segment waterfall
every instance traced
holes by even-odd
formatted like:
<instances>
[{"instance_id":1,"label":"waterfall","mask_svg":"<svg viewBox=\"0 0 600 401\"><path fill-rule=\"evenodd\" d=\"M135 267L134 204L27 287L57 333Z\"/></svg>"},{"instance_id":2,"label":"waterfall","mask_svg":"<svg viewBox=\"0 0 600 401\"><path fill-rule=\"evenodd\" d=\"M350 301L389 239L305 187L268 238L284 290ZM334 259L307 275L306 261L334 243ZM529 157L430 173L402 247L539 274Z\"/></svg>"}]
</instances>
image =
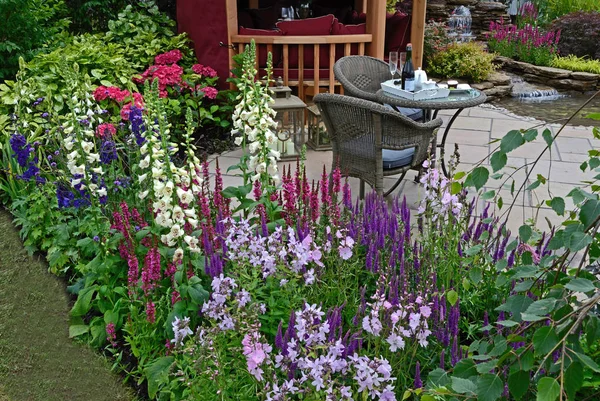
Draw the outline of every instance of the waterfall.
<instances>
[{"instance_id":1,"label":"waterfall","mask_svg":"<svg viewBox=\"0 0 600 401\"><path fill-rule=\"evenodd\" d=\"M539 102L544 101L550 101L562 98L567 97L567 95L561 94L555 89L535 89L535 90L524 92L513 92L512 96L522 101L535 101Z\"/></svg>"}]
</instances>

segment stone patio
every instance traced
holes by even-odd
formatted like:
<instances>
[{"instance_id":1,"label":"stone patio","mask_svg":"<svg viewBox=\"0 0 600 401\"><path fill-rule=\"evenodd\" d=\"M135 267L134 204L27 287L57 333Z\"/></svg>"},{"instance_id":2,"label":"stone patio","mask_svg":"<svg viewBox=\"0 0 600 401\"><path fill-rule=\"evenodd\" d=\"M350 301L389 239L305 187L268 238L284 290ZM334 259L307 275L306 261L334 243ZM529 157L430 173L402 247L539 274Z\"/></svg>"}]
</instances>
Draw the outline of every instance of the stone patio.
<instances>
[{"instance_id":1,"label":"stone patio","mask_svg":"<svg viewBox=\"0 0 600 401\"><path fill-rule=\"evenodd\" d=\"M547 207L544 201L553 196L565 197L574 186L584 186L583 180L591 180L595 174L590 172L583 173L579 166L587 157L588 150L600 147L600 140L594 139L591 127L577 127L569 126L564 129L553 145L551 151L546 153L535 167L530 166L545 146L541 133L547 127L554 135L561 126L512 115L507 111L487 105L464 110L453 125L446 143L446 159L453 152L455 142L459 145L460 162L457 171L469 171L479 162L489 166L489 155L500 143L489 143L500 138L510 130L536 128L540 131L537 139L510 153L505 171L527 165L515 174L517 189L529 170L533 169L528 185L540 174L549 179L549 185L541 186L534 190L521 193L516 200L507 225L513 232L528 219L536 219L538 228L546 231L550 224L558 224L564 220ZM218 156L225 186L241 185L241 178L234 175L235 171L226 173L228 167L238 163L242 150L239 149L210 157L211 169L214 173L215 160ZM306 167L309 179L318 180L325 166L329 172L332 164L332 151L316 151L308 149ZM393 195L406 196L412 210L416 210L423 191L421 185L414 182L416 172L410 171ZM440 111L440 117L445 121L438 134L440 141L445 125L455 110ZM511 205L510 182L500 192L505 205ZM358 179L350 178L353 195L358 196L359 184ZM398 177L386 177L385 182L386 189L393 185ZM489 180L487 189L497 189L501 181ZM569 199L565 198L567 209L573 206ZM280 169L291 162L280 162ZM500 213L501 215L508 207L504 206ZM296 164L292 162L292 170Z\"/></svg>"}]
</instances>

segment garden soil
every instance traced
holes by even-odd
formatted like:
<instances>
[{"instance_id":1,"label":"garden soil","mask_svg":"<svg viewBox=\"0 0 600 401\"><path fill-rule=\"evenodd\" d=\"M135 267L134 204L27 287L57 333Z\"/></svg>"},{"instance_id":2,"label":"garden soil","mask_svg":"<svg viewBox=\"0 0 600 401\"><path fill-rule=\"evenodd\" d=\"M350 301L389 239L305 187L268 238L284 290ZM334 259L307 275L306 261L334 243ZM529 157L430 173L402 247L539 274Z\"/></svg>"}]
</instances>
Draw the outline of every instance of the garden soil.
<instances>
[{"instance_id":1,"label":"garden soil","mask_svg":"<svg viewBox=\"0 0 600 401\"><path fill-rule=\"evenodd\" d=\"M24 249L8 212L0 208L0 401L59 401L104 401L133 400L132 391L123 383L118 375L111 373L109 361L91 349L68 338L68 321L69 305L64 282L49 273L47 263L39 256L30 257Z\"/></svg>"}]
</instances>

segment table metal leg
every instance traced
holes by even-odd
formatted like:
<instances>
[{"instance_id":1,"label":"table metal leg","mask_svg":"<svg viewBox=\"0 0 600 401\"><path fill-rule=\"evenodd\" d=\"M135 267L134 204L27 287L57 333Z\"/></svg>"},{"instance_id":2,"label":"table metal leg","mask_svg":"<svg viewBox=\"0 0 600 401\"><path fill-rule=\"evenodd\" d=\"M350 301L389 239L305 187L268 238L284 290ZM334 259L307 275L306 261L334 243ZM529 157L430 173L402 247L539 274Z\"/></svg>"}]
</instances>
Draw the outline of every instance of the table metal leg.
<instances>
[{"instance_id":1,"label":"table metal leg","mask_svg":"<svg viewBox=\"0 0 600 401\"><path fill-rule=\"evenodd\" d=\"M444 157L445 153L445 145L449 131L452 125L456 119L463 110L464 109L460 108L455 113L449 121L446 127L441 141L439 145L436 146L440 148L440 164L442 168L444 175L448 178L450 177L446 168ZM437 115L437 110L436 113Z\"/></svg>"}]
</instances>

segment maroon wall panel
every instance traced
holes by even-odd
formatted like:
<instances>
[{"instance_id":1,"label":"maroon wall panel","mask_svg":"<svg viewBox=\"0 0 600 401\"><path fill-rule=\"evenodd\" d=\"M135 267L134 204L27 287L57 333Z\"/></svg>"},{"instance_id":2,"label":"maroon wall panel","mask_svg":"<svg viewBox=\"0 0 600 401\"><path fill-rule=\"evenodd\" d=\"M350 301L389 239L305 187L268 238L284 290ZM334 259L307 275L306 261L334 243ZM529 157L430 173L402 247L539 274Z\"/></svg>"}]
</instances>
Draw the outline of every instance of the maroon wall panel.
<instances>
[{"instance_id":1,"label":"maroon wall panel","mask_svg":"<svg viewBox=\"0 0 600 401\"><path fill-rule=\"evenodd\" d=\"M228 48L219 46L219 42L228 43L227 30L227 19L225 1L221 0L177 0L177 17L178 29L180 33L186 32L193 42L196 55L199 63L210 66L216 70L219 76L219 85L222 90L226 88L225 81L229 74Z\"/></svg>"}]
</instances>

